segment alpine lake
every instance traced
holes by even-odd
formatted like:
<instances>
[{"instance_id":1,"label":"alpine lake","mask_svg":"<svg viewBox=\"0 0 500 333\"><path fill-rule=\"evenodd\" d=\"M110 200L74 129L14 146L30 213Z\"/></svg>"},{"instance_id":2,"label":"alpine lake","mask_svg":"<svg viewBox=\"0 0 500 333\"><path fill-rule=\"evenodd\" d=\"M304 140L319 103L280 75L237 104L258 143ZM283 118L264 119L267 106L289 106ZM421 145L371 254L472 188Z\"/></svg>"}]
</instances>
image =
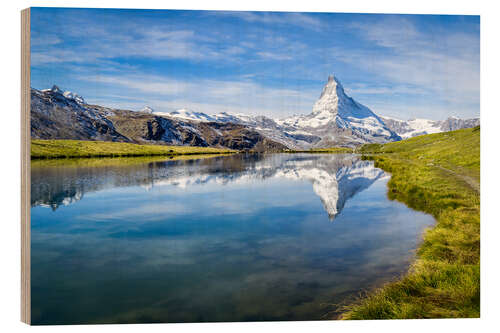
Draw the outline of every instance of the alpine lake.
<instances>
[{"instance_id":1,"label":"alpine lake","mask_svg":"<svg viewBox=\"0 0 500 333\"><path fill-rule=\"evenodd\" d=\"M33 324L258 321L335 319L346 305L363 293L398 278L408 270L425 228L434 225L434 218L387 198L387 185L390 175L354 154L237 154L205 158L192 157L188 159L148 158L87 159L31 161L31 299Z\"/></svg>"}]
</instances>

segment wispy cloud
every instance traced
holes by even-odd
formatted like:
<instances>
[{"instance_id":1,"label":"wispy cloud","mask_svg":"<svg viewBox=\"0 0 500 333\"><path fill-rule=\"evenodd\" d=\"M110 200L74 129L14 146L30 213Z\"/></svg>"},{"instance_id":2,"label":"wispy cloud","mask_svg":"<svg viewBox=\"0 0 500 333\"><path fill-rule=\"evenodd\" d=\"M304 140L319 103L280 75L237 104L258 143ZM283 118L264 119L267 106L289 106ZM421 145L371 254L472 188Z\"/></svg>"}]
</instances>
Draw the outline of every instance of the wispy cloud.
<instances>
[{"instance_id":1,"label":"wispy cloud","mask_svg":"<svg viewBox=\"0 0 500 333\"><path fill-rule=\"evenodd\" d=\"M31 39L31 44L32 46L45 45L53 45L61 43L62 41L59 37L53 34L42 35L38 34L32 34Z\"/></svg>"},{"instance_id":2,"label":"wispy cloud","mask_svg":"<svg viewBox=\"0 0 500 333\"><path fill-rule=\"evenodd\" d=\"M460 33L444 33L432 36L434 32L425 33L418 30L415 24L404 18L392 18L369 24L361 24L357 23L352 25L361 37L374 44L373 48L353 49L348 50L337 48L332 50L332 54L343 62L362 67L366 70L393 83L393 88L377 88L371 92L390 93L403 93L417 95L428 98L437 99L449 104L448 109L441 107L444 116L450 108L459 109L477 109L479 102L479 36ZM361 87L360 93L370 93L367 87ZM426 110L427 115L434 111ZM354 88L353 93L358 89Z\"/></svg>"},{"instance_id":3,"label":"wispy cloud","mask_svg":"<svg viewBox=\"0 0 500 333\"><path fill-rule=\"evenodd\" d=\"M324 26L323 22L318 18L304 13L288 13L266 12L212 12L218 15L234 16L248 22L255 23L260 23L272 25L286 25L297 26L308 29L319 30Z\"/></svg>"},{"instance_id":4,"label":"wispy cloud","mask_svg":"<svg viewBox=\"0 0 500 333\"><path fill-rule=\"evenodd\" d=\"M126 38L122 35L118 34L105 34L97 36L88 36L88 40L85 44L76 46L71 49L47 48L43 50L35 51L32 54L34 65L53 63L70 62L75 63L92 62L119 57L154 58L159 59L184 59L195 60L224 58L229 55L235 55L243 52L243 49L233 46L229 46L222 48L212 48L206 45L200 45L193 31L184 31L186 30L164 32L156 30L145 30L138 32L136 37Z\"/></svg>"},{"instance_id":5,"label":"wispy cloud","mask_svg":"<svg viewBox=\"0 0 500 333\"><path fill-rule=\"evenodd\" d=\"M402 94L425 95L430 92L419 87L414 86L402 85L382 85L384 84L377 85L361 83L354 83L344 89L348 94L361 95L383 95Z\"/></svg>"},{"instance_id":6,"label":"wispy cloud","mask_svg":"<svg viewBox=\"0 0 500 333\"><path fill-rule=\"evenodd\" d=\"M212 60L225 61L234 61L236 56L245 52L246 47L237 43L223 43L215 30L215 32L195 30L191 25L174 26L167 20L162 20L149 24L143 22L131 20L121 20L116 16L107 16L92 18L83 12L81 16L72 16L71 21L62 23L58 22L59 27L58 31L50 34L35 33L32 39L32 61L34 66L45 65L55 63L92 63L117 58L131 57L141 59L178 59L194 61ZM60 46L66 40L71 42L70 46Z\"/></svg>"},{"instance_id":7,"label":"wispy cloud","mask_svg":"<svg viewBox=\"0 0 500 333\"><path fill-rule=\"evenodd\" d=\"M282 54L270 52L257 52L256 54L261 57L265 59L280 60L289 60L293 59L291 55L289 54Z\"/></svg>"},{"instance_id":8,"label":"wispy cloud","mask_svg":"<svg viewBox=\"0 0 500 333\"><path fill-rule=\"evenodd\" d=\"M159 111L167 112L182 108L187 108L207 113L232 112L280 117L293 113L308 113L313 104L317 94L315 90L307 89L297 90L280 88L266 87L251 81L230 81L205 79L192 81L167 79L161 76L143 75L101 75L97 76L80 76L78 79L99 84L121 86L135 96L141 94L143 102L130 103L129 99L121 101L115 98L107 100L100 98L100 102L110 106L126 108L130 108L134 106L138 109L147 104Z\"/></svg>"}]
</instances>

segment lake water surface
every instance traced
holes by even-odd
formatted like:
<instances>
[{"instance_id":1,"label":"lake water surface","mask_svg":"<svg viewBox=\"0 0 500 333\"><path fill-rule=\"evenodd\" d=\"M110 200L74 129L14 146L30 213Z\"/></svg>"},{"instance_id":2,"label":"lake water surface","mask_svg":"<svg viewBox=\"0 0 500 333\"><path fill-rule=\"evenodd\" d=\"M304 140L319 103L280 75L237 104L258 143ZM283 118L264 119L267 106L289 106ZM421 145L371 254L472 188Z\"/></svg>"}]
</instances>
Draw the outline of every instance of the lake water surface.
<instances>
[{"instance_id":1,"label":"lake water surface","mask_svg":"<svg viewBox=\"0 0 500 333\"><path fill-rule=\"evenodd\" d=\"M54 161L32 163L31 212L31 242L32 324L46 324L290 320L333 319L338 312L338 306L367 290L397 277L407 270L424 229L435 222L431 216L411 210L404 205L386 198L388 175L355 155L309 154L253 154L175 161L154 159Z\"/></svg>"}]
</instances>

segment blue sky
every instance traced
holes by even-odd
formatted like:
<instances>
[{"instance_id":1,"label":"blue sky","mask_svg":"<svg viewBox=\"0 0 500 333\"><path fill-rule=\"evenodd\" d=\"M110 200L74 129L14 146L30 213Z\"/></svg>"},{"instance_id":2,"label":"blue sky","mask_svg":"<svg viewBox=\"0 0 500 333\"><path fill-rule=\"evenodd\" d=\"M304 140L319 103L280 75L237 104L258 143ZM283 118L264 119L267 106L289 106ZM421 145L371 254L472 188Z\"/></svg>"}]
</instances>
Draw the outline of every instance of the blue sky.
<instances>
[{"instance_id":1,"label":"blue sky","mask_svg":"<svg viewBox=\"0 0 500 333\"><path fill-rule=\"evenodd\" d=\"M479 117L480 29L478 16L409 15L250 12L33 8L31 14L31 86L38 89L49 88L54 84L82 95L89 103L138 110L147 105L158 111L172 111L181 107L207 113L227 112L265 115L276 118L297 114L308 114L320 94L329 74L333 74L340 79L348 94L380 115L405 119L416 118L444 119L449 116Z\"/></svg>"}]
</instances>

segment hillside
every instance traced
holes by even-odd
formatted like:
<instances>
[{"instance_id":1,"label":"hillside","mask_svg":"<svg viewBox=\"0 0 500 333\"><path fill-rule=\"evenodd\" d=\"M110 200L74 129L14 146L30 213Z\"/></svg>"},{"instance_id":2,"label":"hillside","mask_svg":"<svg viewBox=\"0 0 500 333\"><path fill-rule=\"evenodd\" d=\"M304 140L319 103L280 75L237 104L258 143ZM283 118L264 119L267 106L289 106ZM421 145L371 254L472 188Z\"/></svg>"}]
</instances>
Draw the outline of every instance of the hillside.
<instances>
[{"instance_id":1,"label":"hillside","mask_svg":"<svg viewBox=\"0 0 500 333\"><path fill-rule=\"evenodd\" d=\"M480 185L480 127L449 132L427 135L384 145L372 144L361 147L358 151L364 154L364 158L374 160L376 166L392 174L388 194L390 199L403 202L410 207L433 215L437 221L435 227L425 232L422 242L417 252L417 258L407 275L398 281L387 284L348 308L344 315L344 319L422 318L479 317L480 313Z\"/></svg>"}]
</instances>

